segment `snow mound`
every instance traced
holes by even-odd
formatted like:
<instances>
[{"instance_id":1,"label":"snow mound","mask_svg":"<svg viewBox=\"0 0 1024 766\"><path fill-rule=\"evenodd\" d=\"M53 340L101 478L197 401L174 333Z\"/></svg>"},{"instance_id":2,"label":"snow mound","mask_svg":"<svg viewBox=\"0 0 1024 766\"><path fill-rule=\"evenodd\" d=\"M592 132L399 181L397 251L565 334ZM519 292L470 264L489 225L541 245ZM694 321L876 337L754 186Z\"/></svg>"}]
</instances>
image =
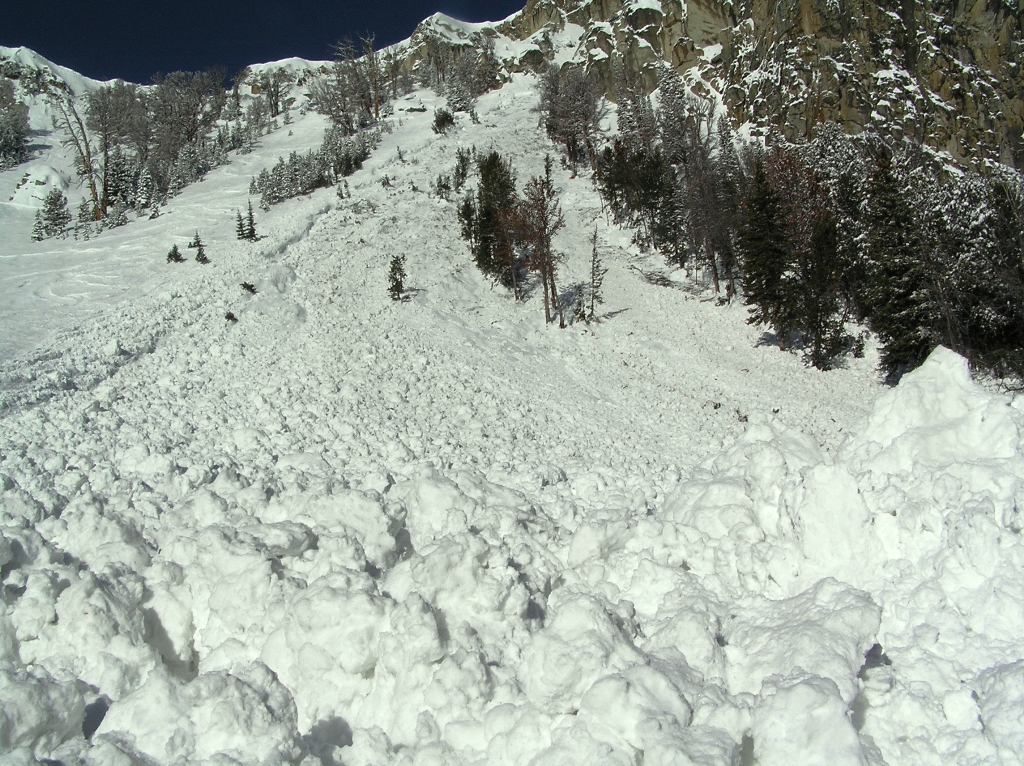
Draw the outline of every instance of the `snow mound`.
<instances>
[{"instance_id":1,"label":"snow mound","mask_svg":"<svg viewBox=\"0 0 1024 766\"><path fill-rule=\"evenodd\" d=\"M46 197L51 190L55 189L65 192L69 187L69 182L60 171L46 164L33 164L26 167L19 167L19 171L23 173L13 194L9 197L8 202L21 206L37 209L41 208Z\"/></svg>"}]
</instances>

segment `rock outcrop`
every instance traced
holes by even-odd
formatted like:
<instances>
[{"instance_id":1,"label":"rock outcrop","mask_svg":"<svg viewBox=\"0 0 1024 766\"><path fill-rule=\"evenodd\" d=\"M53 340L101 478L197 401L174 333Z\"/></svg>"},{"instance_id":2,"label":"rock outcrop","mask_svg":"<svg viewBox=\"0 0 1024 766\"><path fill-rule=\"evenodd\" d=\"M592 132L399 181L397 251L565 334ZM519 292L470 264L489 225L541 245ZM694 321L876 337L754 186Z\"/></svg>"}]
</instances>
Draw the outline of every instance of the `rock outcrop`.
<instances>
[{"instance_id":1,"label":"rock outcrop","mask_svg":"<svg viewBox=\"0 0 1024 766\"><path fill-rule=\"evenodd\" d=\"M1024 168L1024 75L1022 67L1024 0L888 0L882 4L863 0L746 0L739 2L712 0L529 0L521 13L495 24L465 24L438 14L419 25L404 53L408 69L419 67L431 48L464 49L491 39L508 72L536 69L551 61L584 63L597 73L608 96L615 99L614 67L617 62L633 70L649 91L657 87L658 71L665 63L685 73L697 92L717 93L735 124L748 123L753 133L778 132L792 140L813 136L823 122L839 122L850 134L870 130L886 135L904 136L948 154L964 167L996 162Z\"/></svg>"}]
</instances>

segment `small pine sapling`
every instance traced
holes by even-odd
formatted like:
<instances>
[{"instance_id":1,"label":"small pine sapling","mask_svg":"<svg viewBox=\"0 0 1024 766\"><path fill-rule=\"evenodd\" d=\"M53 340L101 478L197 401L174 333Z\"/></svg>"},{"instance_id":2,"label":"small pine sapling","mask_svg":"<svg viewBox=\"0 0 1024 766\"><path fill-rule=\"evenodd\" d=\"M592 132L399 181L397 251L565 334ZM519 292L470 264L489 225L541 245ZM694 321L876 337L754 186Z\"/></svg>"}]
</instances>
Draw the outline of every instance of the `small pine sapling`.
<instances>
[{"instance_id":1,"label":"small pine sapling","mask_svg":"<svg viewBox=\"0 0 1024 766\"><path fill-rule=\"evenodd\" d=\"M452 185L455 190L461 190L467 179L470 170L472 155L470 151L465 149L458 149L456 153L456 163L452 177Z\"/></svg>"},{"instance_id":2,"label":"small pine sapling","mask_svg":"<svg viewBox=\"0 0 1024 766\"><path fill-rule=\"evenodd\" d=\"M254 242L259 239L256 232L254 214L251 202L249 199L248 204L248 211L244 223L244 232L246 240Z\"/></svg>"},{"instance_id":3,"label":"small pine sapling","mask_svg":"<svg viewBox=\"0 0 1024 766\"><path fill-rule=\"evenodd\" d=\"M406 273L404 267L405 261L405 257L400 255L395 255L391 260L389 274L389 282L388 291L394 301L402 300L404 293L404 285L406 278Z\"/></svg>"},{"instance_id":4,"label":"small pine sapling","mask_svg":"<svg viewBox=\"0 0 1024 766\"><path fill-rule=\"evenodd\" d=\"M240 212L236 210L236 238L239 240L243 240L248 239L246 229L245 222Z\"/></svg>"},{"instance_id":5,"label":"small pine sapling","mask_svg":"<svg viewBox=\"0 0 1024 766\"><path fill-rule=\"evenodd\" d=\"M438 197L447 201L451 200L452 185L449 177L443 175L439 175L434 186L434 190Z\"/></svg>"},{"instance_id":6,"label":"small pine sapling","mask_svg":"<svg viewBox=\"0 0 1024 766\"><path fill-rule=\"evenodd\" d=\"M238 321L237 317L235 316L233 312L228 311L225 315L225 319L226 321L234 323Z\"/></svg>"},{"instance_id":7,"label":"small pine sapling","mask_svg":"<svg viewBox=\"0 0 1024 766\"><path fill-rule=\"evenodd\" d=\"M177 245L178 244L174 244L170 250L167 255L167 263L179 263L184 262L184 259Z\"/></svg>"},{"instance_id":8,"label":"small pine sapling","mask_svg":"<svg viewBox=\"0 0 1024 766\"><path fill-rule=\"evenodd\" d=\"M194 237L186 246L191 249L197 249L200 245L200 238L197 230Z\"/></svg>"},{"instance_id":9,"label":"small pine sapling","mask_svg":"<svg viewBox=\"0 0 1024 766\"><path fill-rule=\"evenodd\" d=\"M211 263L207 255L206 255L204 246L197 234L196 239L196 248L197 252L195 258L197 263L205 265Z\"/></svg>"},{"instance_id":10,"label":"small pine sapling","mask_svg":"<svg viewBox=\"0 0 1024 766\"><path fill-rule=\"evenodd\" d=\"M35 216L31 237L33 241L42 241L46 235L45 226L41 212L37 210Z\"/></svg>"},{"instance_id":11,"label":"small pine sapling","mask_svg":"<svg viewBox=\"0 0 1024 766\"><path fill-rule=\"evenodd\" d=\"M592 238L592 254L590 268L589 305L587 309L586 316L586 322L595 321L595 306L603 303L603 296L601 292L604 277L608 270L603 266L598 253L597 242L597 230L595 229Z\"/></svg>"},{"instance_id":12,"label":"small pine sapling","mask_svg":"<svg viewBox=\"0 0 1024 766\"><path fill-rule=\"evenodd\" d=\"M242 282L241 287L244 291L250 294L254 295L257 293L257 289L252 283L246 282Z\"/></svg>"}]
</instances>

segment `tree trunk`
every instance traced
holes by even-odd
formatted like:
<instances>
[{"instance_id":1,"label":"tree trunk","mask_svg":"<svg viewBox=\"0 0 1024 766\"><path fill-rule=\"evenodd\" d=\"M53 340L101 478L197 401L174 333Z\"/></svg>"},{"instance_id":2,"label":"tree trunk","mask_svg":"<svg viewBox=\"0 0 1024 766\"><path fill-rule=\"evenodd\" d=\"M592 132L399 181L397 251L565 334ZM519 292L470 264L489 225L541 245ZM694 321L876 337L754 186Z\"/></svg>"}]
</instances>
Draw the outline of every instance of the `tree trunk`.
<instances>
[{"instance_id":1,"label":"tree trunk","mask_svg":"<svg viewBox=\"0 0 1024 766\"><path fill-rule=\"evenodd\" d=\"M545 323L547 324L551 322L551 318L550 303L548 287L548 268L544 266L541 270L542 282L542 289L544 300Z\"/></svg>"},{"instance_id":2,"label":"tree trunk","mask_svg":"<svg viewBox=\"0 0 1024 766\"><path fill-rule=\"evenodd\" d=\"M95 170L87 132L82 119L74 106L73 97L65 93L51 98L51 102L58 108L63 118L65 129L71 137L71 141L77 152L90 192L93 203L93 210L94 220L98 221L102 219L102 208L97 187Z\"/></svg>"}]
</instances>

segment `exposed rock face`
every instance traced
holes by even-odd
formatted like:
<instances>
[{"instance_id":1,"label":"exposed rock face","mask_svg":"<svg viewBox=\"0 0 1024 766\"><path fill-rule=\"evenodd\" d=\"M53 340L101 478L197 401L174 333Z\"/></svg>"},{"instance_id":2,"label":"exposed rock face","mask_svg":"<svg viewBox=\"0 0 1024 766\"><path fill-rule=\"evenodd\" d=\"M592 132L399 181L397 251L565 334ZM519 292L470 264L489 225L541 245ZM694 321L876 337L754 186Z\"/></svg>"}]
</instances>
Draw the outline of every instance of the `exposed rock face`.
<instances>
[{"instance_id":1,"label":"exposed rock face","mask_svg":"<svg viewBox=\"0 0 1024 766\"><path fill-rule=\"evenodd\" d=\"M752 0L747 22L728 29L722 63L726 102L735 120L779 128L789 139L810 135L822 121L838 121L851 133L871 127L883 133L902 135L946 152L965 165L994 160L1019 167L1024 166L1024 79L1020 68L1022 4L1012 8L1003 0L924 2L897 0L884 4L855 0Z\"/></svg>"},{"instance_id":2,"label":"exposed rock face","mask_svg":"<svg viewBox=\"0 0 1024 766\"><path fill-rule=\"evenodd\" d=\"M584 62L598 74L607 94L614 99L614 61L633 69L649 90L654 90L661 61L686 72L695 90L718 91L736 124L749 122L755 131L777 130L792 140L813 135L821 122L837 121L853 134L870 128L889 135L904 135L948 154L965 166L995 161L1024 168L1024 75L1022 71L1024 0L886 0L880 4L863 0L741 0L735 3L713 0L529 0L522 12L499 24L463 24L438 14L419 26L406 53L407 67L414 68L425 57L428 43L455 48L480 45L490 37L509 71L533 70L551 60Z\"/></svg>"}]
</instances>

